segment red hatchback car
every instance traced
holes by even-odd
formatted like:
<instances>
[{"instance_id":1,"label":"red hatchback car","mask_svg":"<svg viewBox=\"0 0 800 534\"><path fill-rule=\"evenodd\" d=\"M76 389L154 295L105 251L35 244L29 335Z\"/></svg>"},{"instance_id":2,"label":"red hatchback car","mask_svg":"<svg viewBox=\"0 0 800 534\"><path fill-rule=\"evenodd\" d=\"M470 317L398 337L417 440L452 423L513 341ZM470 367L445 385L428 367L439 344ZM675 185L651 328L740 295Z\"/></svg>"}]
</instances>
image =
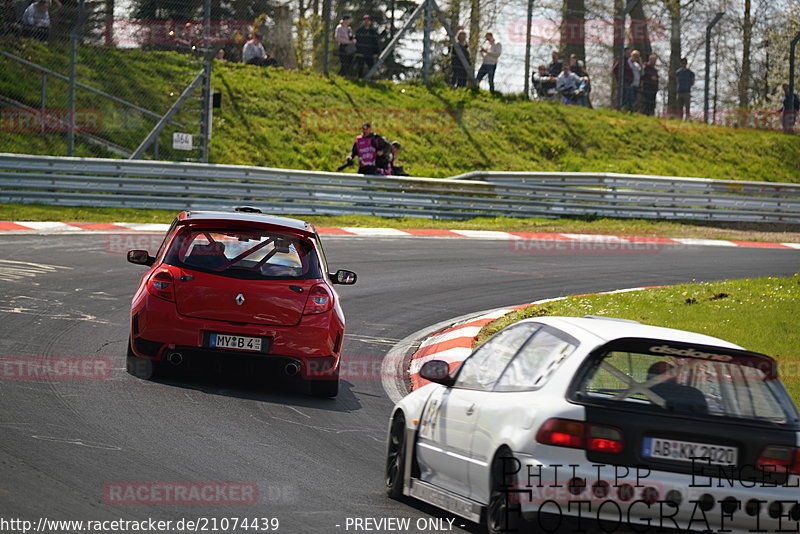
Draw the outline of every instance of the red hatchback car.
<instances>
[{"instance_id":1,"label":"red hatchback car","mask_svg":"<svg viewBox=\"0 0 800 534\"><path fill-rule=\"evenodd\" d=\"M334 397L338 394L339 363L346 322L333 284L353 285L357 279L355 272L343 270L330 275L319 237L312 225L299 220L266 215L253 208L237 208L236 212L184 211L175 219L155 257L143 250L128 251L128 261L151 267L141 280L132 301L127 367L131 374L148 380L165 361L174 366L190 366L195 362L219 357L266 365L277 372L307 380L313 396Z\"/></svg>"}]
</instances>

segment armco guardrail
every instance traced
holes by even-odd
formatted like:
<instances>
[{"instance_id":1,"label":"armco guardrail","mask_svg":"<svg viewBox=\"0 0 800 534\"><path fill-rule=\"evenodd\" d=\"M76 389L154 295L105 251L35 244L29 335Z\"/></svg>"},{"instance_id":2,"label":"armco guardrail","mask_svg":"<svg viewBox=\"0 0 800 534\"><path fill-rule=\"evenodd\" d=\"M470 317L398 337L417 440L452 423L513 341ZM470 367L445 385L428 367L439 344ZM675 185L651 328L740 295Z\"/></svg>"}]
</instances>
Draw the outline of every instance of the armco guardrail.
<instances>
[{"instance_id":1,"label":"armco guardrail","mask_svg":"<svg viewBox=\"0 0 800 534\"><path fill-rule=\"evenodd\" d=\"M0 202L36 203L79 206L184 209L229 208L244 204L283 214L365 214L457 219L481 216L547 217L574 216L594 216L727 221L800 223L800 185L600 173L519 173L491 172L471 173L450 179L367 176L348 174L289 170L245 166L0 154Z\"/></svg>"}]
</instances>

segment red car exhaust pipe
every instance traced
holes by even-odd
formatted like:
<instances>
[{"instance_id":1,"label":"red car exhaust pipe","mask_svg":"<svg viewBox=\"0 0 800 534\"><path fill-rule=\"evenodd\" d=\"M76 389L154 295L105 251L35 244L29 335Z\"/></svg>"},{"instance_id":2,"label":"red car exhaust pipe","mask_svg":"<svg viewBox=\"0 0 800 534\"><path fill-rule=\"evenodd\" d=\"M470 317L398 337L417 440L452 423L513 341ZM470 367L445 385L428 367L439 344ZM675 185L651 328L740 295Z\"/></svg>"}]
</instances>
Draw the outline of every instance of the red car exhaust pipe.
<instances>
[{"instance_id":1,"label":"red car exhaust pipe","mask_svg":"<svg viewBox=\"0 0 800 534\"><path fill-rule=\"evenodd\" d=\"M180 366L183 362L183 357L181 353L177 352L173 352L167 355L167 361L171 364L175 366Z\"/></svg>"},{"instance_id":2,"label":"red car exhaust pipe","mask_svg":"<svg viewBox=\"0 0 800 534\"><path fill-rule=\"evenodd\" d=\"M300 366L296 363L290 363L285 366L285 367L284 371L287 376L293 376L297 375L300 371Z\"/></svg>"}]
</instances>

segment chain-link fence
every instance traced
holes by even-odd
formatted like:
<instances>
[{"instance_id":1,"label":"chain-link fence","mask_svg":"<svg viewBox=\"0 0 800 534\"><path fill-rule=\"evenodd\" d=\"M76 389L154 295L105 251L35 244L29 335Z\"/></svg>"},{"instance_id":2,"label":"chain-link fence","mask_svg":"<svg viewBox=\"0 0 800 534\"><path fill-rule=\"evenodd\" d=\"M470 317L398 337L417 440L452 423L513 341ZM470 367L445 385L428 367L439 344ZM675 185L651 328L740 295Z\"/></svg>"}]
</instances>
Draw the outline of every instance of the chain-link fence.
<instances>
[{"instance_id":1,"label":"chain-link fence","mask_svg":"<svg viewBox=\"0 0 800 534\"><path fill-rule=\"evenodd\" d=\"M120 7L111 0L102 1L85 0L5 2L0 37L0 151L168 159L174 160L207 161L213 99L209 81L213 64L228 55L240 60L242 47L254 29L266 26L265 16L261 21L252 16L237 23L229 17L215 20L211 3L183 0L164 2L133 0Z\"/></svg>"}]
</instances>

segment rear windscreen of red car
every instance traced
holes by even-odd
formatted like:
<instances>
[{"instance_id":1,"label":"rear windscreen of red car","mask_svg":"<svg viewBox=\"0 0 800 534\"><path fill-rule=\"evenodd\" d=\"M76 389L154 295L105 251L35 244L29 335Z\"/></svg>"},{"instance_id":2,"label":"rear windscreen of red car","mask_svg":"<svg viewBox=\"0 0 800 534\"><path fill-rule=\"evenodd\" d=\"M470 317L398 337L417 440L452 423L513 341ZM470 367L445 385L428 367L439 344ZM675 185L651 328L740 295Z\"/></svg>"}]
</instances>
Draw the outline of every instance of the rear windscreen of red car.
<instances>
[{"instance_id":1,"label":"rear windscreen of red car","mask_svg":"<svg viewBox=\"0 0 800 534\"><path fill-rule=\"evenodd\" d=\"M207 230L190 229L179 234L173 242L165 258L166 263L175 266L212 273L216 275L241 279L255 280L318 279L321 275L318 258L312 246L301 239L285 235L257 230Z\"/></svg>"},{"instance_id":2,"label":"rear windscreen of red car","mask_svg":"<svg viewBox=\"0 0 800 534\"><path fill-rule=\"evenodd\" d=\"M300 322L310 289L319 282L321 276L318 258L312 245L301 238L258 230L230 229L216 230L189 228L180 233L170 246L165 262L179 269L175 289L176 306L180 314L196 318L254 324L292 326Z\"/></svg>"}]
</instances>

